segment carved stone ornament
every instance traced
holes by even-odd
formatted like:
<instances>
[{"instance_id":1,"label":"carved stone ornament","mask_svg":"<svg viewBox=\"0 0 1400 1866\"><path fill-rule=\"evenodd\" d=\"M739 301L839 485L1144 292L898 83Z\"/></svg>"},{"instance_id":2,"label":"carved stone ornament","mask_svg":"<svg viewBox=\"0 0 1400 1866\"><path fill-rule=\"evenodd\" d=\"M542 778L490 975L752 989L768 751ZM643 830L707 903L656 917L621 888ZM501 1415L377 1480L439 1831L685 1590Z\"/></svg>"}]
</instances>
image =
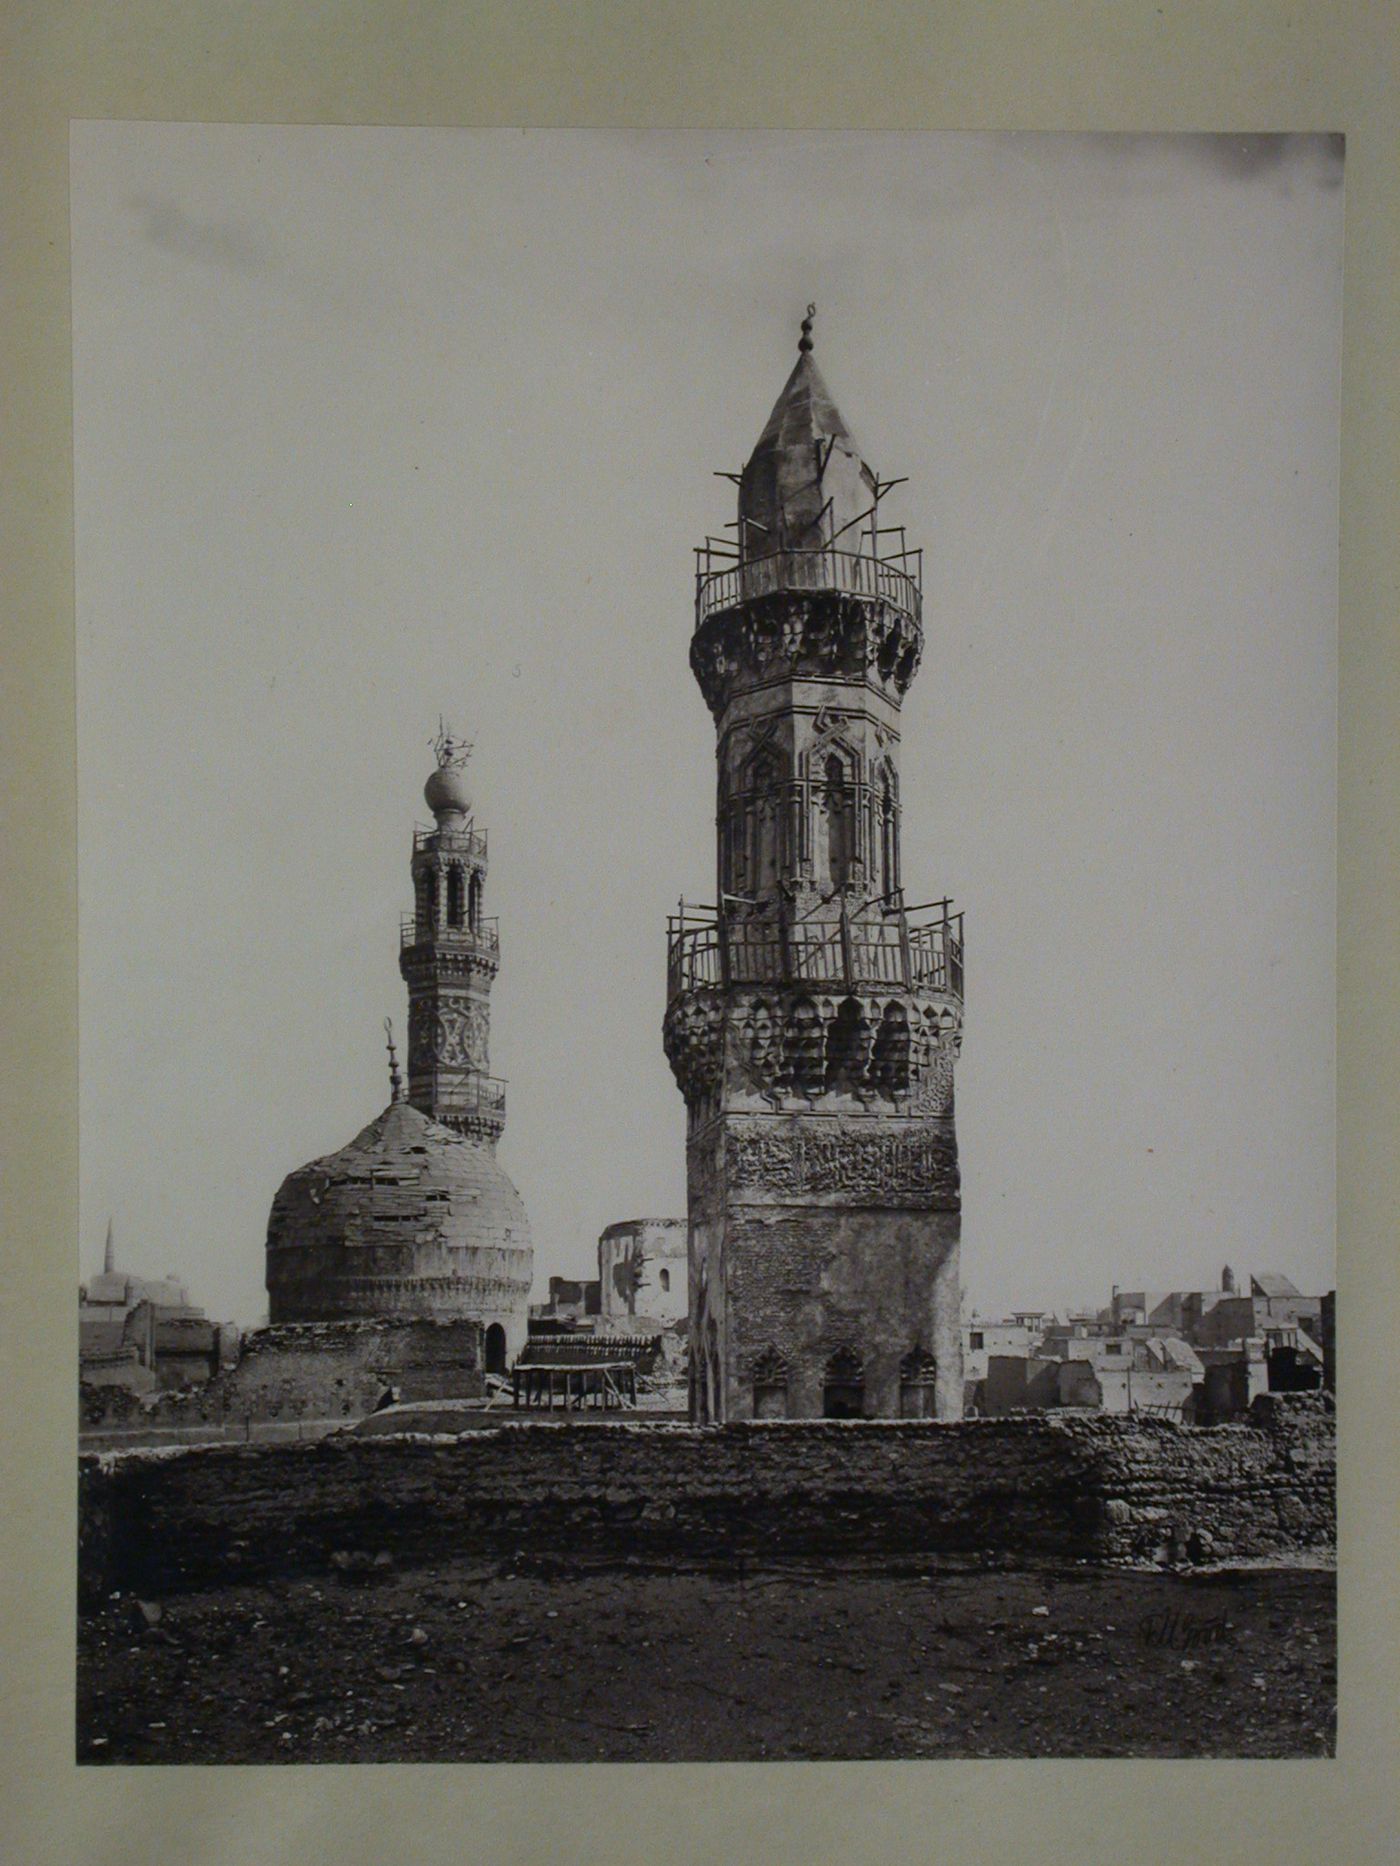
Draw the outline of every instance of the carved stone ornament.
<instances>
[{"instance_id":1,"label":"carved stone ornament","mask_svg":"<svg viewBox=\"0 0 1400 1866\"><path fill-rule=\"evenodd\" d=\"M811 1106L829 1095L854 1097L867 1105L896 1104L920 1114L950 1114L960 1031L957 1011L946 1000L916 995L873 993L817 995L801 984L754 991L702 987L677 995L667 1011L663 1032L665 1049L679 1087L691 1102L721 1093L762 1097L774 1106Z\"/></svg>"},{"instance_id":2,"label":"carved stone ornament","mask_svg":"<svg viewBox=\"0 0 1400 1866\"><path fill-rule=\"evenodd\" d=\"M763 1124L730 1128L726 1138L726 1173L734 1189L764 1192L778 1198L834 1195L867 1203L951 1209L957 1205L959 1182L955 1140L950 1129L934 1125L891 1128L874 1120L869 1124L805 1121L799 1117L780 1126Z\"/></svg>"},{"instance_id":3,"label":"carved stone ornament","mask_svg":"<svg viewBox=\"0 0 1400 1866\"><path fill-rule=\"evenodd\" d=\"M779 667L792 677L874 679L900 700L917 672L924 644L919 620L886 599L832 591L799 598L783 594L760 597L707 617L691 639L690 664L712 713L718 718L736 690L772 678Z\"/></svg>"},{"instance_id":4,"label":"carved stone ornament","mask_svg":"<svg viewBox=\"0 0 1400 1866\"><path fill-rule=\"evenodd\" d=\"M664 1046L678 1084L689 1102L713 1092L720 1082L722 1070L725 1008L722 993L713 989L683 993L668 1008L663 1028Z\"/></svg>"},{"instance_id":5,"label":"carved stone ornament","mask_svg":"<svg viewBox=\"0 0 1400 1866\"><path fill-rule=\"evenodd\" d=\"M486 1065L489 1030L488 1012L484 1006L470 999L433 996L415 1000L410 1004L409 1029L409 1060L411 1068L426 1068L435 1064L449 1068L484 1069Z\"/></svg>"}]
</instances>

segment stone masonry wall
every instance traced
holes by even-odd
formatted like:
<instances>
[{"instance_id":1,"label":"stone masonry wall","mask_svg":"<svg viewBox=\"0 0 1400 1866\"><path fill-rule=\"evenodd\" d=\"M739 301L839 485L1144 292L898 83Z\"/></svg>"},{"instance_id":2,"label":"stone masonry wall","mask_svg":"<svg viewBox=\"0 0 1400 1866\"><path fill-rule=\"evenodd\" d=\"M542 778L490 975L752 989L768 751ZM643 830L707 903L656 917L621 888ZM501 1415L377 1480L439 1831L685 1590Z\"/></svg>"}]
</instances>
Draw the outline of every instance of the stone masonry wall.
<instances>
[{"instance_id":1,"label":"stone masonry wall","mask_svg":"<svg viewBox=\"0 0 1400 1866\"><path fill-rule=\"evenodd\" d=\"M1042 1561L1256 1557L1331 1545L1334 1517L1332 1411L1312 1394L1272 1406L1255 1423L1192 1432L1165 1421L1068 1414L943 1425L919 1422L766 1422L703 1430L682 1426L510 1424L453 1438L337 1437L303 1445L203 1447L171 1453L103 1453L80 1459L80 1578L87 1598L117 1586L158 1593L327 1569L337 1551L388 1552L407 1567L469 1553L558 1555L591 1559L806 1555L959 1558L1013 1565Z\"/></svg>"},{"instance_id":2,"label":"stone masonry wall","mask_svg":"<svg viewBox=\"0 0 1400 1866\"><path fill-rule=\"evenodd\" d=\"M374 1409L388 1387L396 1387L404 1401L480 1396L484 1325L473 1318L373 1320L271 1325L245 1335L239 1362L194 1390L164 1395L144 1409L101 1403L95 1395L84 1394L83 1422L90 1426L129 1423L134 1414L149 1424L177 1425L249 1416L258 1419L357 1418Z\"/></svg>"}]
</instances>

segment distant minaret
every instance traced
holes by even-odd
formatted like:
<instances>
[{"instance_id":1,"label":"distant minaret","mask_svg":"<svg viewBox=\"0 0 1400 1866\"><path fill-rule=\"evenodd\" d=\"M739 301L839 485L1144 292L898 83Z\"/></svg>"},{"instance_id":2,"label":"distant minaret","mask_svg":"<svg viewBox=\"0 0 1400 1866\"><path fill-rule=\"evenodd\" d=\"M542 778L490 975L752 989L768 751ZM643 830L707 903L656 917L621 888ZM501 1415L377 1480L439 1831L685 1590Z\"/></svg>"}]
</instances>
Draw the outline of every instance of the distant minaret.
<instances>
[{"instance_id":1,"label":"distant minaret","mask_svg":"<svg viewBox=\"0 0 1400 1866\"><path fill-rule=\"evenodd\" d=\"M114 1232L113 1221L109 1214L105 1245L103 1273L108 1276L115 1274Z\"/></svg>"},{"instance_id":2,"label":"distant minaret","mask_svg":"<svg viewBox=\"0 0 1400 1866\"><path fill-rule=\"evenodd\" d=\"M425 799L435 818L434 830L415 830L411 863L416 909L402 924L400 966L409 994L408 1059L409 1104L462 1135L494 1146L505 1126L505 1084L489 1075L489 992L500 962L497 923L482 914L487 863L487 836L475 825L464 769L472 747L442 728L435 745L437 763L424 788Z\"/></svg>"},{"instance_id":3,"label":"distant minaret","mask_svg":"<svg viewBox=\"0 0 1400 1866\"><path fill-rule=\"evenodd\" d=\"M682 909L671 926L665 1048L687 1105L692 1413L701 1423L764 1416L962 1417L963 1402L959 1305L959 1182L952 1085L962 1026L963 925L946 900L908 906L901 864L899 758L902 701L923 653L919 552L881 518L887 482L865 462L813 359L810 306L793 367L738 482L737 538L700 551L690 661L717 730L717 890L713 906Z\"/></svg>"}]
</instances>

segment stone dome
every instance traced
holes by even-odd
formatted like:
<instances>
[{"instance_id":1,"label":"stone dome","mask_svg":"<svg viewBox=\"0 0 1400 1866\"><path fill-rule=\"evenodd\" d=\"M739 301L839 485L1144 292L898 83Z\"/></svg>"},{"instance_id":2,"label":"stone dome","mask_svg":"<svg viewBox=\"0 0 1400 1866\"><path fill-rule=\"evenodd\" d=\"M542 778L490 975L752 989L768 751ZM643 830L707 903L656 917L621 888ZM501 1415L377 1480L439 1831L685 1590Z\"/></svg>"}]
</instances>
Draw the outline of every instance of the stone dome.
<instances>
[{"instance_id":1,"label":"stone dome","mask_svg":"<svg viewBox=\"0 0 1400 1866\"><path fill-rule=\"evenodd\" d=\"M462 1137L404 1102L394 1101L343 1149L289 1173L273 1200L268 1226L266 1271L271 1323L374 1317L470 1318L503 1324L513 1352L524 1343L533 1266L530 1232L523 1202L489 1145Z\"/></svg>"},{"instance_id":2,"label":"stone dome","mask_svg":"<svg viewBox=\"0 0 1400 1866\"><path fill-rule=\"evenodd\" d=\"M439 818L444 815L465 817L470 812L471 799L464 769L459 765L444 765L434 769L424 785L424 798L430 810Z\"/></svg>"}]
</instances>

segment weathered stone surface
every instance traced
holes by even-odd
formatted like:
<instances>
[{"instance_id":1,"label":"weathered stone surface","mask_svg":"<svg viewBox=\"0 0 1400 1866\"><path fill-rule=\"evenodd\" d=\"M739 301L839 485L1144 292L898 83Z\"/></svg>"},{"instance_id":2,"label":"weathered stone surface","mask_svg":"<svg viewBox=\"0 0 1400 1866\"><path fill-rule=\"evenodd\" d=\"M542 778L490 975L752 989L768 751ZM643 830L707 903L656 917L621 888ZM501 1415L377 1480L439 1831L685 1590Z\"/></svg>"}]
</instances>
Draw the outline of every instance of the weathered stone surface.
<instances>
[{"instance_id":1,"label":"weathered stone surface","mask_svg":"<svg viewBox=\"0 0 1400 1866\"><path fill-rule=\"evenodd\" d=\"M272 1203L267 1242L267 1282L273 1323L311 1322L368 1317L464 1317L504 1326L511 1354L523 1346L532 1261L528 1223L519 1196L489 1146L461 1137L403 1102L394 1102L343 1150L289 1174Z\"/></svg>"},{"instance_id":2,"label":"weathered stone surface","mask_svg":"<svg viewBox=\"0 0 1400 1866\"><path fill-rule=\"evenodd\" d=\"M1023 1565L1040 1561L1158 1559L1208 1535L1214 1560L1331 1548L1335 1519L1333 1415L1304 1396L1279 1409L1266 1430L1249 1424L1194 1431L1155 1419L1078 1415L962 1422L780 1422L711 1429L639 1425L513 1424L452 1439L338 1438L302 1445L204 1448L164 1454L101 1454L80 1460L81 1577L90 1598L119 1585L149 1597L223 1581L329 1570L336 1551L390 1549L401 1566L466 1552L553 1551L593 1559L759 1552L769 1556L879 1552Z\"/></svg>"},{"instance_id":3,"label":"weathered stone surface","mask_svg":"<svg viewBox=\"0 0 1400 1866\"><path fill-rule=\"evenodd\" d=\"M882 557L872 515L879 487L814 369L806 336L802 354L741 477L736 557L701 574L690 663L716 721L718 778L716 919L710 926L684 917L673 934L663 1043L688 1107L691 1415L702 1422L771 1417L962 1415L954 1070L962 1029L962 926L941 902L937 921L919 922L907 911L900 856L899 706L922 656L921 593L909 558Z\"/></svg>"},{"instance_id":4,"label":"weathered stone surface","mask_svg":"<svg viewBox=\"0 0 1400 1866\"><path fill-rule=\"evenodd\" d=\"M140 1424L155 1429L241 1421L355 1419L374 1409L390 1387L405 1401L478 1397L482 1391L485 1324L473 1317L453 1318L366 1318L334 1322L271 1325L244 1335L240 1361L197 1389L164 1395L144 1407L111 1389L84 1398L83 1424L91 1429Z\"/></svg>"}]
</instances>

